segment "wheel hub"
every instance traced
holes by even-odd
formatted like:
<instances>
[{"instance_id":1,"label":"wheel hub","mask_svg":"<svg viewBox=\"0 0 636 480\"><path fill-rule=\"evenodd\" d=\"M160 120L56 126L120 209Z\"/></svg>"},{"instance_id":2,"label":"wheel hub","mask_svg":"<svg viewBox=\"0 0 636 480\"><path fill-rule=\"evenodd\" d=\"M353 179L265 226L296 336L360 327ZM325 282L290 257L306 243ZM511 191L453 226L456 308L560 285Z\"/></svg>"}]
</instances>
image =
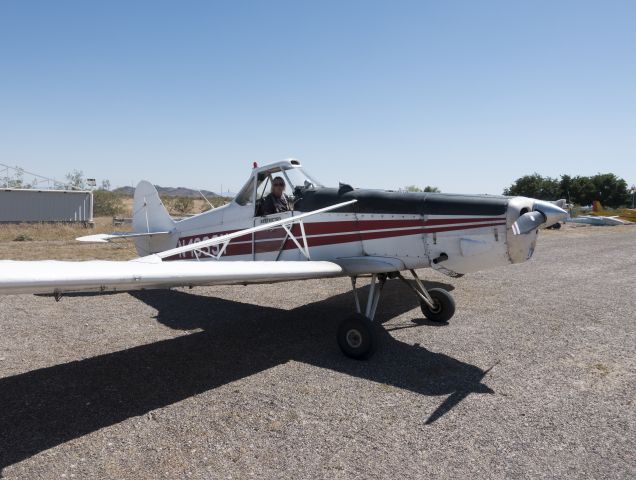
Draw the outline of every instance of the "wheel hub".
<instances>
[{"instance_id":1,"label":"wheel hub","mask_svg":"<svg viewBox=\"0 0 636 480\"><path fill-rule=\"evenodd\" d=\"M431 308L429 307L432 313L439 313L442 309L441 301L440 303L437 299L433 299L433 307Z\"/></svg>"},{"instance_id":2,"label":"wheel hub","mask_svg":"<svg viewBox=\"0 0 636 480\"><path fill-rule=\"evenodd\" d=\"M362 343L362 335L360 331L356 329L351 329L347 332L345 337L348 345L352 348L359 348Z\"/></svg>"}]
</instances>

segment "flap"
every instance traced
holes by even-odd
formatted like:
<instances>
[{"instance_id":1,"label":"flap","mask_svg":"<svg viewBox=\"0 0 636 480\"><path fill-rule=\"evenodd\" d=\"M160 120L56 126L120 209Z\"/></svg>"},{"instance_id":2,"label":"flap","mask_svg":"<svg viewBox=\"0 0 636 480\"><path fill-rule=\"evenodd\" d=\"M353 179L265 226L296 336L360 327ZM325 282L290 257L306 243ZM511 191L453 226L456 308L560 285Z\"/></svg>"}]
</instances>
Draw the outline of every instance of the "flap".
<instances>
[{"instance_id":1,"label":"flap","mask_svg":"<svg viewBox=\"0 0 636 480\"><path fill-rule=\"evenodd\" d=\"M357 257L345 257L334 260L334 262L341 266L346 275L355 275L392 272L404 270L405 266L401 260L391 257L369 256L359 256Z\"/></svg>"}]
</instances>

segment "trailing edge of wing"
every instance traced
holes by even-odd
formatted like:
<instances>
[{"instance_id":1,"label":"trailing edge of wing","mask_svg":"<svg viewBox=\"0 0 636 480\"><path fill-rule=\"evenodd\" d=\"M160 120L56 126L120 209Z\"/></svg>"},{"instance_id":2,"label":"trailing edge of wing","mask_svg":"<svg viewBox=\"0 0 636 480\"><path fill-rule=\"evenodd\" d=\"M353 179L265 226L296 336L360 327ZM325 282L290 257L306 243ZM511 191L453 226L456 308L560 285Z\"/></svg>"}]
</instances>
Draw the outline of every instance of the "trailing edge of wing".
<instances>
[{"instance_id":1,"label":"trailing edge of wing","mask_svg":"<svg viewBox=\"0 0 636 480\"><path fill-rule=\"evenodd\" d=\"M164 288L180 286L263 283L341 276L344 272L340 266L334 263L325 261L244 261L222 262L211 261L199 262L185 260L166 262L112 261L86 261L80 262L47 260L43 261L22 261L0 260L0 294L20 294L25 293L48 294L58 294L66 292L96 291L101 292Z\"/></svg>"},{"instance_id":2,"label":"trailing edge of wing","mask_svg":"<svg viewBox=\"0 0 636 480\"><path fill-rule=\"evenodd\" d=\"M99 234L77 237L76 240L82 242L87 242L106 243L112 240L119 239L123 239L154 236L161 235L170 235L171 232L165 231L161 231L159 232L143 232L139 233L129 232L118 232Z\"/></svg>"}]
</instances>

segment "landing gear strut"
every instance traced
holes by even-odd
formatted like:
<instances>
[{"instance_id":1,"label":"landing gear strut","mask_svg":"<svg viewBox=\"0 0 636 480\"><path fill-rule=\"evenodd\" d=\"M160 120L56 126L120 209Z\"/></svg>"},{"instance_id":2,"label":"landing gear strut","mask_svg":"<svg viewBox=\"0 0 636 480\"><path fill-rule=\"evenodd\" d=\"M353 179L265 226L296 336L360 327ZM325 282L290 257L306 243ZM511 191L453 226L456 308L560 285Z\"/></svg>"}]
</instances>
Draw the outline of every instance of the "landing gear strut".
<instances>
[{"instance_id":1,"label":"landing gear strut","mask_svg":"<svg viewBox=\"0 0 636 480\"><path fill-rule=\"evenodd\" d=\"M455 303L454 299L448 291L438 288L427 290L424 286L414 270L410 270L415 282L415 286L408 281L398 272L397 275L406 285L416 293L420 300L420 307L424 315L428 320L439 323L444 323L451 319L455 312Z\"/></svg>"},{"instance_id":2,"label":"landing gear strut","mask_svg":"<svg viewBox=\"0 0 636 480\"><path fill-rule=\"evenodd\" d=\"M377 327L373 322L379 301L380 295L387 278L386 274L373 274L366 304L365 313L362 312L356 284L357 277L351 277L352 288L356 306L356 313L344 320L339 326L337 336L338 343L343 353L350 358L359 359L365 359L370 357L373 353L375 349L377 341L375 331Z\"/></svg>"},{"instance_id":3,"label":"landing gear strut","mask_svg":"<svg viewBox=\"0 0 636 480\"><path fill-rule=\"evenodd\" d=\"M338 343L343 353L350 358L359 359L367 359L372 355L377 345L377 331L378 325L373 321L375 316L382 289L389 275L385 274L373 274L364 312L362 311L356 283L357 277L351 277L352 288L356 307L356 312L342 322L339 326L337 336ZM455 314L455 302L452 296L446 290L438 288L427 290L424 286L414 270L410 270L415 281L415 285L404 278L400 272L390 274L390 278L399 278L419 297L421 309L426 318L434 322L445 323Z\"/></svg>"}]
</instances>

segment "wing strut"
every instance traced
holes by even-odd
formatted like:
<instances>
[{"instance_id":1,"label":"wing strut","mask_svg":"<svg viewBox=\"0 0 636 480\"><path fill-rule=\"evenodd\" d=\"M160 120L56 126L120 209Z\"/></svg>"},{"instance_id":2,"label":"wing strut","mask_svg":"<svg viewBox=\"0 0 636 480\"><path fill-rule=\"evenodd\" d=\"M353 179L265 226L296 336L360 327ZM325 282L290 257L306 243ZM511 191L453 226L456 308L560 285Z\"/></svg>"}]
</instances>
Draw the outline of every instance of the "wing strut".
<instances>
[{"instance_id":1,"label":"wing strut","mask_svg":"<svg viewBox=\"0 0 636 480\"><path fill-rule=\"evenodd\" d=\"M198 260L201 255L213 258L217 260L222 256L229 244L233 239L261 231L269 230L278 227L282 227L307 259L310 259L309 249L305 232L303 220L308 217L318 214L338 209L358 201L353 199L292 217L246 229L209 239L178 247L154 254L135 260L144 262L149 261L161 261L166 258L192 251ZM302 245L292 233L289 226L295 223L299 223L302 237ZM217 245L221 246L216 254L214 254L201 250L204 248Z\"/></svg>"}]
</instances>

